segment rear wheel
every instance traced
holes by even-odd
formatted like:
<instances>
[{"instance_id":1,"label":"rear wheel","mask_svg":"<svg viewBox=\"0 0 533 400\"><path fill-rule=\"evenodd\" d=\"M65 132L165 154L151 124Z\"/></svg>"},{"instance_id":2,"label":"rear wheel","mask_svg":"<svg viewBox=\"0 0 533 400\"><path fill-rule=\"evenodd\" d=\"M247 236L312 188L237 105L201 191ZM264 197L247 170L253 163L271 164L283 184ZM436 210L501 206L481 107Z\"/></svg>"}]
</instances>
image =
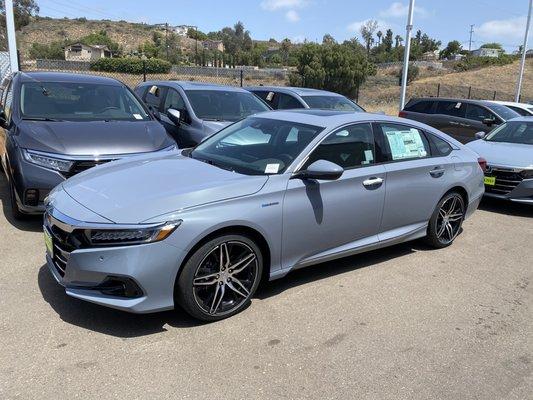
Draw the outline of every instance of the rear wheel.
<instances>
[{"instance_id":1,"label":"rear wheel","mask_svg":"<svg viewBox=\"0 0 533 400\"><path fill-rule=\"evenodd\" d=\"M426 237L426 242L430 245L436 248L441 248L449 246L455 239L460 232L465 213L465 204L462 196L457 192L450 192L441 199L436 208L430 220L428 227L428 233Z\"/></svg>"},{"instance_id":2,"label":"rear wheel","mask_svg":"<svg viewBox=\"0 0 533 400\"><path fill-rule=\"evenodd\" d=\"M208 242L199 248L189 259L184 266L177 284L177 299L182 308L193 317L206 321L214 321L226 318L239 312L247 306L256 290L262 273L263 263L261 252L257 245L248 237L239 235L223 235Z\"/></svg>"}]
</instances>

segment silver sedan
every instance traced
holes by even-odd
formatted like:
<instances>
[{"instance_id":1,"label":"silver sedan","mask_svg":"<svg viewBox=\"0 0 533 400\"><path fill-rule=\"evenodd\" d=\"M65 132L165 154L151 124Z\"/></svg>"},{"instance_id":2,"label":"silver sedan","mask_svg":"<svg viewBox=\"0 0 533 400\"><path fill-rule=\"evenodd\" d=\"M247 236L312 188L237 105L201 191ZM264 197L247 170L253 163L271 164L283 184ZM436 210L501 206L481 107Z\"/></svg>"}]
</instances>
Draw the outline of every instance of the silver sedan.
<instances>
[{"instance_id":1,"label":"silver sedan","mask_svg":"<svg viewBox=\"0 0 533 400\"><path fill-rule=\"evenodd\" d=\"M59 186L49 196L44 226L47 263L52 274L71 296L114 308L140 313L172 309L178 303L195 318L211 321L231 316L248 306L261 279L278 279L295 269L423 237L432 246L438 248L450 245L461 231L462 222L475 211L484 192L482 161L474 152L429 126L413 121L375 114L312 110L282 112L267 112L236 122L192 149L137 157L100 166L75 176Z\"/></svg>"}]
</instances>

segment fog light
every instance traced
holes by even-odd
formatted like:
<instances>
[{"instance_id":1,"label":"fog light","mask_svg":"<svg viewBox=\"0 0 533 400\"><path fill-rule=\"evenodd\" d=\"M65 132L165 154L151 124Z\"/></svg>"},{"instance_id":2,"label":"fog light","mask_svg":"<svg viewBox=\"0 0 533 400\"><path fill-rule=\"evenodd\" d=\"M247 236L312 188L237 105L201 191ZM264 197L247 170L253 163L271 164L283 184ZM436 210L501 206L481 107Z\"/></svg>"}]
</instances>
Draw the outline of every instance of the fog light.
<instances>
[{"instance_id":1,"label":"fog light","mask_svg":"<svg viewBox=\"0 0 533 400\"><path fill-rule=\"evenodd\" d=\"M39 201L39 190L35 189L27 189L25 193L25 204L26 204L30 206L37 206Z\"/></svg>"},{"instance_id":2,"label":"fog light","mask_svg":"<svg viewBox=\"0 0 533 400\"><path fill-rule=\"evenodd\" d=\"M104 281L95 288L104 294L117 297L136 298L141 297L143 293L141 289L133 279L127 277L111 276L107 276Z\"/></svg>"}]
</instances>

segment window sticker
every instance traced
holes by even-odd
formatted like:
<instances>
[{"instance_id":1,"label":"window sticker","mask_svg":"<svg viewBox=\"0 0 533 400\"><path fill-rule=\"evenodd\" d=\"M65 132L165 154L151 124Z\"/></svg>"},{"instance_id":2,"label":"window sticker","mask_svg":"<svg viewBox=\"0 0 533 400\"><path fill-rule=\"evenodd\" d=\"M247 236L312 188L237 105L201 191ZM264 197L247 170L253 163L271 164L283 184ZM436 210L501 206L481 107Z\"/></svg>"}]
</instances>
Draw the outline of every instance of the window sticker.
<instances>
[{"instance_id":1,"label":"window sticker","mask_svg":"<svg viewBox=\"0 0 533 400\"><path fill-rule=\"evenodd\" d=\"M385 132L391 151L393 161L394 160L398 160L416 158L423 158L427 156L427 153L422 140L420 132L416 129L412 128L412 129L400 131L398 130L390 130Z\"/></svg>"},{"instance_id":2,"label":"window sticker","mask_svg":"<svg viewBox=\"0 0 533 400\"><path fill-rule=\"evenodd\" d=\"M141 115L139 114L133 114L133 117L138 120L142 120L143 119Z\"/></svg>"},{"instance_id":3,"label":"window sticker","mask_svg":"<svg viewBox=\"0 0 533 400\"><path fill-rule=\"evenodd\" d=\"M278 173L279 168L280 164L276 163L272 163L274 164L267 164L265 169L265 173L268 174L274 174Z\"/></svg>"},{"instance_id":4,"label":"window sticker","mask_svg":"<svg viewBox=\"0 0 533 400\"><path fill-rule=\"evenodd\" d=\"M362 163L363 164L368 164L372 163L374 159L373 158L373 154L372 150L366 150L364 151L365 159Z\"/></svg>"},{"instance_id":5,"label":"window sticker","mask_svg":"<svg viewBox=\"0 0 533 400\"><path fill-rule=\"evenodd\" d=\"M349 136L349 134L348 130L343 130L338 132L337 131L336 136L345 137Z\"/></svg>"},{"instance_id":6,"label":"window sticker","mask_svg":"<svg viewBox=\"0 0 533 400\"><path fill-rule=\"evenodd\" d=\"M274 92L269 92L266 97L266 100L270 102L271 102L275 94Z\"/></svg>"},{"instance_id":7,"label":"window sticker","mask_svg":"<svg viewBox=\"0 0 533 400\"><path fill-rule=\"evenodd\" d=\"M455 106L456 109L459 109L461 107L462 103L460 102L458 102Z\"/></svg>"}]
</instances>

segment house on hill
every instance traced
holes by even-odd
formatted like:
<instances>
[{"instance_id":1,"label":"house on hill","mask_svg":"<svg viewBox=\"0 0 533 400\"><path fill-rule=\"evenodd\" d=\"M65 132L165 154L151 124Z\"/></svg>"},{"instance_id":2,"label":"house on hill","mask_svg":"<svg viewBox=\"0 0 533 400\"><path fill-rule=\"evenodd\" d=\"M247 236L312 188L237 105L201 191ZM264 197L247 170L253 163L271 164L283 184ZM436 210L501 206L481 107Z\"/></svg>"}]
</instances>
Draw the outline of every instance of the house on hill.
<instances>
[{"instance_id":1,"label":"house on hill","mask_svg":"<svg viewBox=\"0 0 533 400\"><path fill-rule=\"evenodd\" d=\"M111 57L111 52L106 45L88 45L81 43L75 43L65 47L65 60L70 61L95 61L101 58L107 58Z\"/></svg>"},{"instance_id":2,"label":"house on hill","mask_svg":"<svg viewBox=\"0 0 533 400\"><path fill-rule=\"evenodd\" d=\"M203 41L203 47L207 50L216 50L222 52L224 51L224 45L222 41L220 40L205 40L207 41Z\"/></svg>"},{"instance_id":3,"label":"house on hill","mask_svg":"<svg viewBox=\"0 0 533 400\"><path fill-rule=\"evenodd\" d=\"M487 48L481 47L481 48L474 50L471 52L472 56L477 57L491 57L495 58L499 57L499 56L502 51L501 49L495 48Z\"/></svg>"}]
</instances>

